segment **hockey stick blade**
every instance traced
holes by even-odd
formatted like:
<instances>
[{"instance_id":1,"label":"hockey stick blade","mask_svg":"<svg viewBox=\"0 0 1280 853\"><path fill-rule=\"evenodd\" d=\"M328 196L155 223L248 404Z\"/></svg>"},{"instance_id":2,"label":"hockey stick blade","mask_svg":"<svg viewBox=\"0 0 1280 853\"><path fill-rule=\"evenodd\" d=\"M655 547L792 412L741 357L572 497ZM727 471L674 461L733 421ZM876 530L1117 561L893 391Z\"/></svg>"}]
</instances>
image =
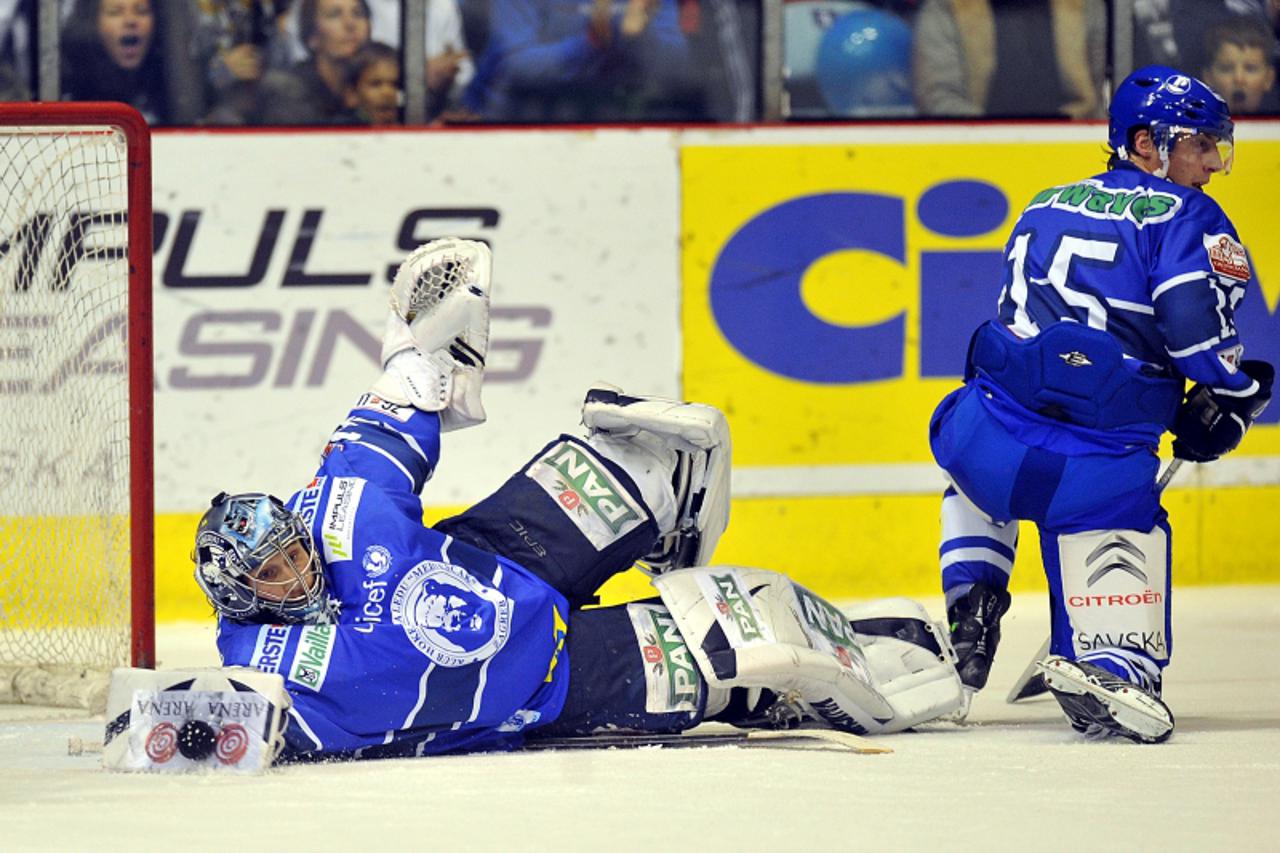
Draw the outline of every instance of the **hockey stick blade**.
<instances>
[{"instance_id":1,"label":"hockey stick blade","mask_svg":"<svg viewBox=\"0 0 1280 853\"><path fill-rule=\"evenodd\" d=\"M527 741L522 749L531 751L565 750L631 749L646 747L680 748L730 746L781 749L822 749L863 754L886 754L894 752L891 748L877 745L865 738L851 733L825 729L759 730L754 729L707 733L671 733L601 734L581 737L535 738Z\"/></svg>"},{"instance_id":2,"label":"hockey stick blade","mask_svg":"<svg viewBox=\"0 0 1280 853\"><path fill-rule=\"evenodd\" d=\"M1048 690L1038 666L1049 654L1050 639L1046 638L1038 651L1011 688L1006 698L1006 702L1010 704L1015 703L1021 700L1046 693Z\"/></svg>"}]
</instances>

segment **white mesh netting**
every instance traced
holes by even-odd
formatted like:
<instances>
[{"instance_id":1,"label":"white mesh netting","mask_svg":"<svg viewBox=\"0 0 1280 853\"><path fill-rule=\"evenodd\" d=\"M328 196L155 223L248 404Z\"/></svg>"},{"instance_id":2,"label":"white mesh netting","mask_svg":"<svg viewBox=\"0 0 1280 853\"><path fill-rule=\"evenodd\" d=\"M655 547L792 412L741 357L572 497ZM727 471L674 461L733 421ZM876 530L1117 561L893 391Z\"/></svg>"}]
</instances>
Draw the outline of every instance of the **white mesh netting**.
<instances>
[{"instance_id":1,"label":"white mesh netting","mask_svg":"<svg viewBox=\"0 0 1280 853\"><path fill-rule=\"evenodd\" d=\"M0 127L0 407L0 702L21 678L4 678L4 668L19 665L55 666L64 670L130 664L129 409L127 330L129 278L127 251L127 147L123 133L110 127Z\"/></svg>"}]
</instances>

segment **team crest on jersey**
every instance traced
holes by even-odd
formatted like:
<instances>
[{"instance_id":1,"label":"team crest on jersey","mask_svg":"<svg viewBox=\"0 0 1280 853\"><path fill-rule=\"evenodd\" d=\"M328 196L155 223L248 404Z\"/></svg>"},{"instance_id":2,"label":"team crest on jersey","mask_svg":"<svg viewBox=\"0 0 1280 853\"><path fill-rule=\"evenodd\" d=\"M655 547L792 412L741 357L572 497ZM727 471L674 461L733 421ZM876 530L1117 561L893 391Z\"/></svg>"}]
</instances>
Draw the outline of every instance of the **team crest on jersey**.
<instances>
[{"instance_id":1,"label":"team crest on jersey","mask_svg":"<svg viewBox=\"0 0 1280 853\"><path fill-rule=\"evenodd\" d=\"M1226 234L1206 234L1203 239L1205 248L1214 271L1219 274L1240 281L1248 281L1252 276L1247 253L1242 244Z\"/></svg>"},{"instance_id":2,"label":"team crest on jersey","mask_svg":"<svg viewBox=\"0 0 1280 853\"><path fill-rule=\"evenodd\" d=\"M459 566L427 560L411 568L399 582L392 596L390 607L393 624L401 626L410 642L430 660L443 667L459 667L492 657L502 649L510 635L514 603L499 591L485 584Z\"/></svg>"}]
</instances>

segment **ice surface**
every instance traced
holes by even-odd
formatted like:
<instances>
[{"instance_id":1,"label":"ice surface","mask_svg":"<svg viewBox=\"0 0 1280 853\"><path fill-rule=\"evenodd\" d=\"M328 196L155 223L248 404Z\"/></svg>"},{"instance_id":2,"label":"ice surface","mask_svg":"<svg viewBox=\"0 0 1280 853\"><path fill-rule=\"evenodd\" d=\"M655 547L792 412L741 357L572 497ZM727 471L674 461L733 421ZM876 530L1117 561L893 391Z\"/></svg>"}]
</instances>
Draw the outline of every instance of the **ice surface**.
<instances>
[{"instance_id":1,"label":"ice surface","mask_svg":"<svg viewBox=\"0 0 1280 853\"><path fill-rule=\"evenodd\" d=\"M1280 842L1280 586L1189 588L1174 595L1175 663L1167 672L1166 697L1178 720L1172 741L1156 746L1083 741L1067 727L1051 698L1006 705L1003 696L1046 635L1047 615L1041 595L1021 595L1005 620L1005 638L988 690L978 697L966 726L946 724L879 739L896 750L890 756L734 748L481 755L296 767L272 771L259 777L104 774L95 757L67 755L68 736L100 740L102 722L64 711L0 709L0 850L443 850L666 851L919 850L1060 850L1078 853L1111 850L1278 850ZM160 627L158 652L163 666L215 665L211 627ZM940 617L940 600L925 603Z\"/></svg>"}]
</instances>

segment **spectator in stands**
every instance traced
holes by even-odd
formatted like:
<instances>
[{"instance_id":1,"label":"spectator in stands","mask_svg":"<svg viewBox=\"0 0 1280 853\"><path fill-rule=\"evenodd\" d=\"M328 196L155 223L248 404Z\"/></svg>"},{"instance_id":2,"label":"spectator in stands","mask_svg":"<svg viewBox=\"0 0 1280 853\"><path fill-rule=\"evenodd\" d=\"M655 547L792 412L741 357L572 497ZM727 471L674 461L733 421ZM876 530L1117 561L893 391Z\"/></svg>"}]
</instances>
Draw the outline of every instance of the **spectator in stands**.
<instances>
[{"instance_id":1,"label":"spectator in stands","mask_svg":"<svg viewBox=\"0 0 1280 853\"><path fill-rule=\"evenodd\" d=\"M289 5L288 0L197 0L195 10L195 48L206 86L206 103L214 105L205 120L217 124L242 124L258 111L258 83L269 67L287 67L287 47L280 31L279 20Z\"/></svg>"},{"instance_id":2,"label":"spectator in stands","mask_svg":"<svg viewBox=\"0 0 1280 853\"><path fill-rule=\"evenodd\" d=\"M689 43L692 59L704 93L698 117L720 122L749 122L758 119L760 44L760 0L681 0L679 7L679 25Z\"/></svg>"},{"instance_id":3,"label":"spectator in stands","mask_svg":"<svg viewBox=\"0 0 1280 853\"><path fill-rule=\"evenodd\" d=\"M546 0L490 0L489 44L477 63L476 78L467 94L468 103L488 121L576 122L682 120L690 118L701 104L700 83L696 80L688 45L678 23L676 0Z\"/></svg>"},{"instance_id":4,"label":"spectator in stands","mask_svg":"<svg viewBox=\"0 0 1280 853\"><path fill-rule=\"evenodd\" d=\"M462 19L456 0L427 0L425 52L426 60L425 72L428 95L427 116L433 118L447 111L451 112L460 109L463 91L473 77L474 65L463 34ZM402 0L369 0L372 39L399 49L401 42L402 20ZM295 11L286 17L286 30L289 34L294 55L300 58L306 54L299 35L298 15Z\"/></svg>"},{"instance_id":5,"label":"spectator in stands","mask_svg":"<svg viewBox=\"0 0 1280 853\"><path fill-rule=\"evenodd\" d=\"M315 125L348 123L355 120L348 107L347 90L348 66L358 51L370 41L370 8L366 0L300 0L300 34L311 53L310 58L299 63L287 72L273 71L263 76L256 123L271 125Z\"/></svg>"},{"instance_id":6,"label":"spectator in stands","mask_svg":"<svg viewBox=\"0 0 1280 853\"><path fill-rule=\"evenodd\" d=\"M400 56L398 51L385 43L374 41L363 46L356 54L348 67L346 90L347 105L357 122L376 126L397 124L400 120L400 106L402 94L400 87Z\"/></svg>"},{"instance_id":7,"label":"spectator in stands","mask_svg":"<svg viewBox=\"0 0 1280 853\"><path fill-rule=\"evenodd\" d=\"M1232 114L1273 113L1280 111L1280 101L1275 88L1276 70L1272 62L1276 47L1276 39L1268 23L1256 17L1235 16L1216 23L1206 34L1206 51L1209 61L1203 73L1204 80L1228 101Z\"/></svg>"},{"instance_id":8,"label":"spectator in stands","mask_svg":"<svg viewBox=\"0 0 1280 853\"><path fill-rule=\"evenodd\" d=\"M1193 76L1208 65L1210 58L1205 49L1205 32L1217 22L1233 15L1245 15L1265 20L1268 14L1267 6L1277 7L1275 0L1133 0L1134 34L1133 56L1135 68L1151 64L1159 64L1177 68Z\"/></svg>"},{"instance_id":9,"label":"spectator in stands","mask_svg":"<svg viewBox=\"0 0 1280 853\"><path fill-rule=\"evenodd\" d=\"M33 72L34 0L10 0L0 3L0 101L30 101L34 85Z\"/></svg>"},{"instance_id":10,"label":"spectator in stands","mask_svg":"<svg viewBox=\"0 0 1280 853\"><path fill-rule=\"evenodd\" d=\"M923 116L1047 116L1092 119L1103 115L1102 93L1106 63L1107 18L1103 0L925 0L915 18L914 73L915 98Z\"/></svg>"},{"instance_id":11,"label":"spectator in stands","mask_svg":"<svg viewBox=\"0 0 1280 853\"><path fill-rule=\"evenodd\" d=\"M166 124L170 113L164 60L158 37L162 30L162 7L147 0L79 0L64 25L62 36L62 81L65 100L121 101L132 105L152 124Z\"/></svg>"}]
</instances>

